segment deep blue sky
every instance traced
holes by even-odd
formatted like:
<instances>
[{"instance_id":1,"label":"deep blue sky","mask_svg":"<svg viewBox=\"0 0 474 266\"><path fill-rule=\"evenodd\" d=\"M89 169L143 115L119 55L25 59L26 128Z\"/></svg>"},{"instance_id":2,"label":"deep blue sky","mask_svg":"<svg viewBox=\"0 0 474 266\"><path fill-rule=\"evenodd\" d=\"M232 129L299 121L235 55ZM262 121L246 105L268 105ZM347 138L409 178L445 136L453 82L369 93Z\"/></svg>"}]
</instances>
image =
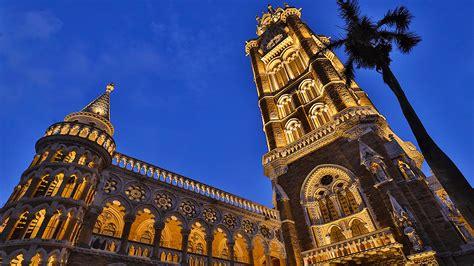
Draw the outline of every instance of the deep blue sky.
<instances>
[{"instance_id":1,"label":"deep blue sky","mask_svg":"<svg viewBox=\"0 0 474 266\"><path fill-rule=\"evenodd\" d=\"M267 2L250 0L224 1L0 1L0 133L0 204L4 203L34 155L34 145L50 124L62 120L67 114L80 109L103 91L106 84L111 81L117 84L112 96L112 122L115 126L118 151L264 204L271 205L271 189L269 181L262 175L261 156L267 151L249 59L244 54L244 41L255 37L255 15L265 11ZM474 184L473 95L473 19L474 1L466 0L448 4L444 1L386 1L373 0L361 2L363 12L374 18L379 18L389 9L401 4L406 5L415 16L412 28L424 39L409 56L394 54L393 70L431 135L458 165L470 182ZM357 82L366 91L396 132L405 140L415 141L395 99L376 72L362 70L357 72ZM302 17L316 33L337 37L343 24L339 18L334 0L294 1L289 4L303 8Z\"/></svg>"}]
</instances>

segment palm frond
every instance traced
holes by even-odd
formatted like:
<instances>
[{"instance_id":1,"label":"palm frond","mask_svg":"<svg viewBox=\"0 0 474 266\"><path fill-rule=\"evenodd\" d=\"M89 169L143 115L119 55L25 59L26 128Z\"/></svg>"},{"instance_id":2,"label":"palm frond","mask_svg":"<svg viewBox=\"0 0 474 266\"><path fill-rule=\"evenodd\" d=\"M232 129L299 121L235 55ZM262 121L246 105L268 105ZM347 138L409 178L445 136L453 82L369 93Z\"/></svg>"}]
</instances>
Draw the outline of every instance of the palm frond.
<instances>
[{"instance_id":1,"label":"palm frond","mask_svg":"<svg viewBox=\"0 0 474 266\"><path fill-rule=\"evenodd\" d=\"M360 13L359 6L357 0L337 0L337 3L339 7L339 11L342 18L345 20L347 24L354 23L358 23L360 19Z\"/></svg>"},{"instance_id":2,"label":"palm frond","mask_svg":"<svg viewBox=\"0 0 474 266\"><path fill-rule=\"evenodd\" d=\"M382 19L377 22L377 27L379 28L383 26L395 26L397 31L402 32L406 31L409 27L410 24L413 17L407 8L403 6L401 6L391 10L389 10Z\"/></svg>"},{"instance_id":3,"label":"palm frond","mask_svg":"<svg viewBox=\"0 0 474 266\"><path fill-rule=\"evenodd\" d=\"M388 41L393 42L397 45L398 49L403 53L409 53L420 41L421 43L421 37L412 32L408 32L400 33L398 32L380 31L380 36Z\"/></svg>"}]
</instances>

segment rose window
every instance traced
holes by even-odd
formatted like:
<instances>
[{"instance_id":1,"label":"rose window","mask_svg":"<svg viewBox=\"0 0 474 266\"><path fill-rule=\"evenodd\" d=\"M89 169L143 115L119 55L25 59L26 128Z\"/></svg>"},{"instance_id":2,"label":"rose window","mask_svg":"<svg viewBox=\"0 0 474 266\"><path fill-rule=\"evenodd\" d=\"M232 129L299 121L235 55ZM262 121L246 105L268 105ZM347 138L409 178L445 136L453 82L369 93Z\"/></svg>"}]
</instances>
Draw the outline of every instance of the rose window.
<instances>
[{"instance_id":1,"label":"rose window","mask_svg":"<svg viewBox=\"0 0 474 266\"><path fill-rule=\"evenodd\" d=\"M139 202L143 201L145 198L145 190L139 186L137 185L133 185L129 186L125 192L125 193L129 199L134 201Z\"/></svg>"},{"instance_id":2,"label":"rose window","mask_svg":"<svg viewBox=\"0 0 474 266\"><path fill-rule=\"evenodd\" d=\"M253 234L255 233L255 226L253 222L252 224L252 222L248 220L244 220L242 223L242 227L246 233Z\"/></svg>"},{"instance_id":3,"label":"rose window","mask_svg":"<svg viewBox=\"0 0 474 266\"><path fill-rule=\"evenodd\" d=\"M264 225L260 226L260 232L264 237L269 239L270 237L271 239L271 233L269 228Z\"/></svg>"},{"instance_id":4,"label":"rose window","mask_svg":"<svg viewBox=\"0 0 474 266\"><path fill-rule=\"evenodd\" d=\"M217 219L217 214L215 210L211 208L207 208L203 210L203 214L204 220L205 220L210 223L215 223Z\"/></svg>"},{"instance_id":5,"label":"rose window","mask_svg":"<svg viewBox=\"0 0 474 266\"><path fill-rule=\"evenodd\" d=\"M104 191L107 193L111 193L117 190L117 181L111 178L109 178L104 185Z\"/></svg>"},{"instance_id":6,"label":"rose window","mask_svg":"<svg viewBox=\"0 0 474 266\"><path fill-rule=\"evenodd\" d=\"M180 206L179 208L182 213L186 216L191 217L195 216L197 212L196 207L191 201L183 201Z\"/></svg>"},{"instance_id":7,"label":"rose window","mask_svg":"<svg viewBox=\"0 0 474 266\"><path fill-rule=\"evenodd\" d=\"M224 215L223 221L226 226L231 229L235 228L236 224L236 219L234 215L230 214L225 214L227 215Z\"/></svg>"},{"instance_id":8,"label":"rose window","mask_svg":"<svg viewBox=\"0 0 474 266\"><path fill-rule=\"evenodd\" d=\"M168 194L164 193L158 193L155 198L155 202L160 209L167 210L171 208L172 206L172 199Z\"/></svg>"}]
</instances>

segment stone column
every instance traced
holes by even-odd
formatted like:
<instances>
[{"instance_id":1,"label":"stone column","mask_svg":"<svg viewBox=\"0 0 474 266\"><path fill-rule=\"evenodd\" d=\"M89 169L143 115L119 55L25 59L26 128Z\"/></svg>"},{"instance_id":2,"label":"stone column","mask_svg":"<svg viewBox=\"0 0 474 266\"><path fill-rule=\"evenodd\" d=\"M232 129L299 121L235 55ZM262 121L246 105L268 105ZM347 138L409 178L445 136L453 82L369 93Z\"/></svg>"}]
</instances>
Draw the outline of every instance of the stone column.
<instances>
[{"instance_id":1,"label":"stone column","mask_svg":"<svg viewBox=\"0 0 474 266\"><path fill-rule=\"evenodd\" d=\"M135 215L130 214L126 214L124 218L125 223L124 228L122 232L120 248L118 253L121 254L127 254L128 242L131 227L135 219Z\"/></svg>"},{"instance_id":2,"label":"stone column","mask_svg":"<svg viewBox=\"0 0 474 266\"><path fill-rule=\"evenodd\" d=\"M212 266L213 261L212 250L212 246L214 238L214 235L209 235L206 237L207 251L207 265Z\"/></svg>"},{"instance_id":3,"label":"stone column","mask_svg":"<svg viewBox=\"0 0 474 266\"><path fill-rule=\"evenodd\" d=\"M228 245L230 257L230 266L234 266L235 253L234 250L235 242L233 241L228 241L227 245Z\"/></svg>"},{"instance_id":4,"label":"stone column","mask_svg":"<svg viewBox=\"0 0 474 266\"><path fill-rule=\"evenodd\" d=\"M165 226L164 222L160 222L155 222L154 226L155 232L155 234L153 242L153 248L152 259L155 260L159 260L160 258L160 243L162 232Z\"/></svg>"},{"instance_id":5,"label":"stone column","mask_svg":"<svg viewBox=\"0 0 474 266\"><path fill-rule=\"evenodd\" d=\"M265 256L266 266L271 266L272 264L271 258L270 254L266 252Z\"/></svg>"},{"instance_id":6,"label":"stone column","mask_svg":"<svg viewBox=\"0 0 474 266\"><path fill-rule=\"evenodd\" d=\"M91 206L86 218L82 219L84 221L82 225L83 230L81 230L81 234L79 238L79 246L85 248L90 248L90 240L92 236L92 230L96 222L96 221L102 210L102 208L98 206Z\"/></svg>"},{"instance_id":7,"label":"stone column","mask_svg":"<svg viewBox=\"0 0 474 266\"><path fill-rule=\"evenodd\" d=\"M181 261L181 265L187 266L188 265L187 254L188 245L189 237L191 230L189 229L184 229L184 227L181 231L182 237L182 252Z\"/></svg>"},{"instance_id":8,"label":"stone column","mask_svg":"<svg viewBox=\"0 0 474 266\"><path fill-rule=\"evenodd\" d=\"M19 219L19 215L17 213L17 215L10 217L2 233L1 235L0 233L0 242L3 242L7 240L13 232L14 231L14 227L17 223Z\"/></svg>"},{"instance_id":9,"label":"stone column","mask_svg":"<svg viewBox=\"0 0 474 266\"><path fill-rule=\"evenodd\" d=\"M47 212L37 233L35 237L37 239L41 239L44 237L42 237L47 226L51 219L53 215Z\"/></svg>"},{"instance_id":10,"label":"stone column","mask_svg":"<svg viewBox=\"0 0 474 266\"><path fill-rule=\"evenodd\" d=\"M88 194L92 186L92 183L91 182L87 182L82 193L79 198L79 200L85 201Z\"/></svg>"},{"instance_id":11,"label":"stone column","mask_svg":"<svg viewBox=\"0 0 474 266\"><path fill-rule=\"evenodd\" d=\"M72 216L69 220L69 221L63 235L62 236L60 240L67 241L71 241L71 234L78 220L77 218L73 217ZM88 228L90 229L91 232L92 230L92 228Z\"/></svg>"},{"instance_id":12,"label":"stone column","mask_svg":"<svg viewBox=\"0 0 474 266\"><path fill-rule=\"evenodd\" d=\"M37 186L38 186L41 180L41 177L39 176L34 176L32 179L31 183L24 195L23 197L28 198L32 198Z\"/></svg>"},{"instance_id":13,"label":"stone column","mask_svg":"<svg viewBox=\"0 0 474 266\"><path fill-rule=\"evenodd\" d=\"M254 265L254 263L253 248L252 243L248 243L248 247L249 263L252 266Z\"/></svg>"}]
</instances>

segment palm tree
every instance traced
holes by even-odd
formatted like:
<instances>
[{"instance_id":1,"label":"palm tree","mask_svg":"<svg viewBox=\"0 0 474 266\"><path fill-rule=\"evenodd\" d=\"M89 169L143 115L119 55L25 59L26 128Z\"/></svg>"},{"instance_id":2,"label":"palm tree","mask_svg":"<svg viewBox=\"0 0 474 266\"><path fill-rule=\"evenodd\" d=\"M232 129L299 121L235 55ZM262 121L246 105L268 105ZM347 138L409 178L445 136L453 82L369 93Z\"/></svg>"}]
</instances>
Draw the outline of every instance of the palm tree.
<instances>
[{"instance_id":1,"label":"palm tree","mask_svg":"<svg viewBox=\"0 0 474 266\"><path fill-rule=\"evenodd\" d=\"M421 41L420 37L408 30L413 17L407 9L402 6L388 11L383 18L375 22L366 16L360 15L359 6L357 0L337 0L341 16L345 22L345 38L333 41L323 50L342 47L349 58L345 64L345 74L347 85L354 77L354 67L359 68L373 69L382 74L383 80L390 88L395 95L415 137L422 153L433 172L449 195L452 200L467 220L471 226L474 226L474 194L472 188L461 172L453 162L441 149L429 135L407 98L398 81L390 68L390 53L395 45L403 53L407 54Z\"/></svg>"}]
</instances>

